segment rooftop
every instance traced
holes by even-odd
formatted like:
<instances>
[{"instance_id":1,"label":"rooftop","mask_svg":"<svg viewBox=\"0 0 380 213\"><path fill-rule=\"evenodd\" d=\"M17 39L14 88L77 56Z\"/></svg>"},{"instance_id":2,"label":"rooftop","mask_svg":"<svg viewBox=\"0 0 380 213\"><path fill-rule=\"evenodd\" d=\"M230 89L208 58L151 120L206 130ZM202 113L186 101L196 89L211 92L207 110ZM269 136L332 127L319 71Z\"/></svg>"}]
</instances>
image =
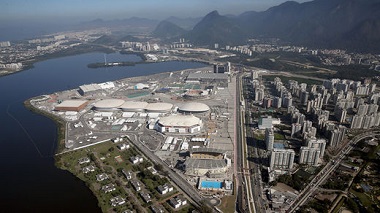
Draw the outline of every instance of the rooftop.
<instances>
[{"instance_id":1,"label":"rooftop","mask_svg":"<svg viewBox=\"0 0 380 213\"><path fill-rule=\"evenodd\" d=\"M210 110L209 106L205 104L196 102L191 102L183 104L180 108L179 106L179 111L190 112L205 112Z\"/></svg>"},{"instance_id":2,"label":"rooftop","mask_svg":"<svg viewBox=\"0 0 380 213\"><path fill-rule=\"evenodd\" d=\"M175 127L182 126L186 127L189 126L201 125L201 121L199 118L192 115L171 115L169 116L160 118L159 123L164 126L177 126Z\"/></svg>"},{"instance_id":3,"label":"rooftop","mask_svg":"<svg viewBox=\"0 0 380 213\"><path fill-rule=\"evenodd\" d=\"M210 169L223 168L227 166L226 160L222 159L223 160L207 159L195 159L189 158L185 161L185 165L187 169L192 168L197 168Z\"/></svg>"}]
</instances>

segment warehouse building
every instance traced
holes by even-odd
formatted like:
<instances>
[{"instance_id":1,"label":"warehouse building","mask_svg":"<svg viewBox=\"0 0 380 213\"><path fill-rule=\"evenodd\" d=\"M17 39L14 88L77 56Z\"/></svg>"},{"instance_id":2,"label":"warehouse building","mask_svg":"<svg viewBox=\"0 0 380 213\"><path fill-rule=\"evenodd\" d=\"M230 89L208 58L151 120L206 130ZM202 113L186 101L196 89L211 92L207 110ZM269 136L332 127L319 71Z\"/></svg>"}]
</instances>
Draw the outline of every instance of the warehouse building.
<instances>
[{"instance_id":1,"label":"warehouse building","mask_svg":"<svg viewBox=\"0 0 380 213\"><path fill-rule=\"evenodd\" d=\"M89 85L85 85L79 86L79 92L82 96L95 94L99 92L99 91L103 89L102 88L100 85L96 84L87 84Z\"/></svg>"},{"instance_id":2,"label":"warehouse building","mask_svg":"<svg viewBox=\"0 0 380 213\"><path fill-rule=\"evenodd\" d=\"M66 100L60 103L61 104L56 105L54 110L59 111L75 111L79 112L80 111L86 107L88 103L88 101L84 100Z\"/></svg>"}]
</instances>

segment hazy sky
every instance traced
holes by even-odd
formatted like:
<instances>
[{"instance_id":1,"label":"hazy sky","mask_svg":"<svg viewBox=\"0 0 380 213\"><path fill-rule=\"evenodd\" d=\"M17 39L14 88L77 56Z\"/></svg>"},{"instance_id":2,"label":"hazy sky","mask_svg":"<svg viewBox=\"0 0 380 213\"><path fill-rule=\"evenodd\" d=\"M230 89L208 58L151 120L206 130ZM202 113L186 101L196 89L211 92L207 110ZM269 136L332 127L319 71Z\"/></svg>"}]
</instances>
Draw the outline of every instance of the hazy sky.
<instances>
[{"instance_id":1,"label":"hazy sky","mask_svg":"<svg viewBox=\"0 0 380 213\"><path fill-rule=\"evenodd\" d=\"M4 20L15 19L39 19L67 17L82 19L86 19L101 18L105 19L124 18L128 18L133 16L158 19L163 19L170 16L187 17L197 17L206 15L209 11L217 10L222 14L239 14L246 11L260 11L265 10L272 6L285 2L287 0L0 0L0 9L1 7L0 19ZM300 2L311 1L309 0L295 0Z\"/></svg>"}]
</instances>

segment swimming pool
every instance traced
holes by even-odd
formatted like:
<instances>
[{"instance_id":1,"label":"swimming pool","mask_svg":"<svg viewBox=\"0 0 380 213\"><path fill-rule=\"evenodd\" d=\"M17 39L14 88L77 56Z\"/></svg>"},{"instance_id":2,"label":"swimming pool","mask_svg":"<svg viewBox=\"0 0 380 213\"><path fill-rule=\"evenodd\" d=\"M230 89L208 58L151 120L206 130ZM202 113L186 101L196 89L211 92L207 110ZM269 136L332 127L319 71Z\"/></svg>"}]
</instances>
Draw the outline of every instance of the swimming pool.
<instances>
[{"instance_id":1,"label":"swimming pool","mask_svg":"<svg viewBox=\"0 0 380 213\"><path fill-rule=\"evenodd\" d=\"M206 188L221 189L223 186L223 182L215 181L201 181L201 188Z\"/></svg>"}]
</instances>

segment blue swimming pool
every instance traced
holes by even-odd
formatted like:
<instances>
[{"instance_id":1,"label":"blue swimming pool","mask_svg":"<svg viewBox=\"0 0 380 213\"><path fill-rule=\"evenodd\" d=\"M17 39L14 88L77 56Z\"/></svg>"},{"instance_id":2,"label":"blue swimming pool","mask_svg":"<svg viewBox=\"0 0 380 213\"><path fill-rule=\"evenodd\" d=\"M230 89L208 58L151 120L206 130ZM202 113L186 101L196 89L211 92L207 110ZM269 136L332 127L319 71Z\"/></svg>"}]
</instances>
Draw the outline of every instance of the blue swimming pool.
<instances>
[{"instance_id":1,"label":"blue swimming pool","mask_svg":"<svg viewBox=\"0 0 380 213\"><path fill-rule=\"evenodd\" d=\"M223 187L223 183L218 181L203 181L201 182L201 186L202 188L206 188L221 189Z\"/></svg>"}]
</instances>

